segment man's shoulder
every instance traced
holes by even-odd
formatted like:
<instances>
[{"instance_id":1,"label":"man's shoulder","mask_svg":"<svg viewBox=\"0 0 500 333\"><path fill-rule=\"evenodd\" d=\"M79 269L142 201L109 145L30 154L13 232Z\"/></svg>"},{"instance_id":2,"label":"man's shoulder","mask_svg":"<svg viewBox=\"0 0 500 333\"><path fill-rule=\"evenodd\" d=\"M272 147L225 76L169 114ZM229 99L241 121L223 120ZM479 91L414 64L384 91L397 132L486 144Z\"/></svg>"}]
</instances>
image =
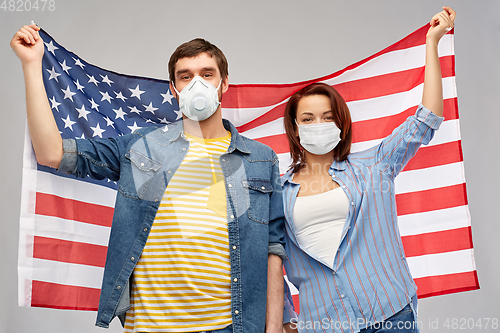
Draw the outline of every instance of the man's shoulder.
<instances>
[{"instance_id":1,"label":"man's shoulder","mask_svg":"<svg viewBox=\"0 0 500 333\"><path fill-rule=\"evenodd\" d=\"M277 159L277 156L273 149L268 146L267 145L255 140L242 135L240 135L243 141L250 152L250 155L255 155L255 157L260 156L272 160Z\"/></svg>"}]
</instances>

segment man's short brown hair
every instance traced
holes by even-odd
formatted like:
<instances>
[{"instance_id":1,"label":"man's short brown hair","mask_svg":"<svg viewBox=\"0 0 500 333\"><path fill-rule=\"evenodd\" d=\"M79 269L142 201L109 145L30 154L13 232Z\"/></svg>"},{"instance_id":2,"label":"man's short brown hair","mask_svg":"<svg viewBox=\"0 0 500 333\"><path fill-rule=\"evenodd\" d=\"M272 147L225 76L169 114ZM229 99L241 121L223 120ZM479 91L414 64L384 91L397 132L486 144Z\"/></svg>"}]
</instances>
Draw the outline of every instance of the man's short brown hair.
<instances>
[{"instance_id":1,"label":"man's short brown hair","mask_svg":"<svg viewBox=\"0 0 500 333\"><path fill-rule=\"evenodd\" d=\"M171 56L168 64L168 68L170 79L175 84L175 67L178 60L184 58L189 58L194 57L204 52L208 53L211 57L215 57L216 62L223 81L228 75L228 63L226 58L222 51L218 47L204 39L200 38L196 38L188 42L181 44L175 51Z\"/></svg>"}]
</instances>

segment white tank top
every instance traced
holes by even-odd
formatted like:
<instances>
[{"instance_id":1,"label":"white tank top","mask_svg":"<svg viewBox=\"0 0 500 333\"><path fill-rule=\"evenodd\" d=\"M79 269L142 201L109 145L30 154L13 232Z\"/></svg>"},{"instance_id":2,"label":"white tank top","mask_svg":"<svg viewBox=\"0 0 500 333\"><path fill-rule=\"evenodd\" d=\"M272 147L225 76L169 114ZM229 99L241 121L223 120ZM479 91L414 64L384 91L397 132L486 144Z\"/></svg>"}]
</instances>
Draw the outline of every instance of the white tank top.
<instances>
[{"instance_id":1,"label":"white tank top","mask_svg":"<svg viewBox=\"0 0 500 333\"><path fill-rule=\"evenodd\" d=\"M349 202L347 197L342 189L339 187L332 190L318 194L306 196L297 197L295 203L293 210L293 220L294 228L299 245L309 253L319 259L333 269L334 257L340 243L342 233L347 215L349 211Z\"/></svg>"}]
</instances>

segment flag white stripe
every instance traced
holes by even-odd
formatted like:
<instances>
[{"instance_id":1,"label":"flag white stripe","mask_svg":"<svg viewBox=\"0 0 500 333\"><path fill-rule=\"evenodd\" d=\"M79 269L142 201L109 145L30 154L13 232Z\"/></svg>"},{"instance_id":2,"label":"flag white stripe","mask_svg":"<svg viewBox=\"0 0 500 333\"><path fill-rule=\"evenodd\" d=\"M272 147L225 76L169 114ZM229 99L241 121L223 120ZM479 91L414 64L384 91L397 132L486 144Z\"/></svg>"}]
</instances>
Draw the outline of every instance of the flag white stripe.
<instances>
[{"instance_id":1,"label":"flag white stripe","mask_svg":"<svg viewBox=\"0 0 500 333\"><path fill-rule=\"evenodd\" d=\"M435 132L434 137L429 144L421 147L420 149L425 149L425 147L430 147L442 144L447 143L453 142L461 140L459 129L459 119L453 119L455 120L444 121L441 125L439 130ZM351 144L351 152L353 153L362 151L373 147L379 144L384 139L382 138L373 140L355 143Z\"/></svg>"},{"instance_id":2,"label":"flag white stripe","mask_svg":"<svg viewBox=\"0 0 500 333\"><path fill-rule=\"evenodd\" d=\"M468 207L469 206L465 205L445 209L398 216L398 222L401 236L405 236L416 235L426 233L436 232L454 229L468 227L470 226L470 217Z\"/></svg>"},{"instance_id":3,"label":"flag white stripe","mask_svg":"<svg viewBox=\"0 0 500 333\"><path fill-rule=\"evenodd\" d=\"M91 244L103 246L107 246L111 227L95 225L87 223L64 219L56 217L37 215L37 222L35 226L35 236L45 237Z\"/></svg>"},{"instance_id":4,"label":"flag white stripe","mask_svg":"<svg viewBox=\"0 0 500 333\"><path fill-rule=\"evenodd\" d=\"M466 181L462 175L463 166L463 162L458 162L432 167L402 172L396 178L395 182L396 190L396 194L400 194L405 193L421 191L455 185L462 184Z\"/></svg>"},{"instance_id":5,"label":"flag white stripe","mask_svg":"<svg viewBox=\"0 0 500 333\"><path fill-rule=\"evenodd\" d=\"M103 186L70 178L62 177L43 171L38 171L37 176L37 181L36 185L37 191L75 200L103 206L114 207L116 196L116 190Z\"/></svg>"},{"instance_id":6,"label":"flag white stripe","mask_svg":"<svg viewBox=\"0 0 500 333\"><path fill-rule=\"evenodd\" d=\"M101 285L104 268L79 264L67 263L48 260L38 259L33 258L33 280L66 285L85 287L101 289Z\"/></svg>"},{"instance_id":7,"label":"flag white stripe","mask_svg":"<svg viewBox=\"0 0 500 333\"><path fill-rule=\"evenodd\" d=\"M412 257L407 258L411 273L414 279L424 277L469 272L474 271L475 267L473 259L473 249L465 249L467 250L456 251Z\"/></svg>"}]
</instances>

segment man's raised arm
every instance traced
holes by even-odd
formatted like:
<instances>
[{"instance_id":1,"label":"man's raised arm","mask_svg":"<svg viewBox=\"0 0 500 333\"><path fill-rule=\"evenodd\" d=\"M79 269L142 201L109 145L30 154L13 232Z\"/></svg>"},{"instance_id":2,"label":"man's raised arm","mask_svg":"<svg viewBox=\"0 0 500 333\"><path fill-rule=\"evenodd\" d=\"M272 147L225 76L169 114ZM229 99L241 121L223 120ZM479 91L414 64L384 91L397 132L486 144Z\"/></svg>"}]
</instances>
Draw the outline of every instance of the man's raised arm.
<instances>
[{"instance_id":1,"label":"man's raised arm","mask_svg":"<svg viewBox=\"0 0 500 333\"><path fill-rule=\"evenodd\" d=\"M23 26L14 36L10 44L12 48L21 61L24 73L26 94L27 120L31 138L37 161L40 164L56 168L58 168L63 155L62 139L59 132L48 101L43 81L42 68L42 60L44 52L44 43L38 33L40 28L34 24Z\"/></svg>"}]
</instances>

